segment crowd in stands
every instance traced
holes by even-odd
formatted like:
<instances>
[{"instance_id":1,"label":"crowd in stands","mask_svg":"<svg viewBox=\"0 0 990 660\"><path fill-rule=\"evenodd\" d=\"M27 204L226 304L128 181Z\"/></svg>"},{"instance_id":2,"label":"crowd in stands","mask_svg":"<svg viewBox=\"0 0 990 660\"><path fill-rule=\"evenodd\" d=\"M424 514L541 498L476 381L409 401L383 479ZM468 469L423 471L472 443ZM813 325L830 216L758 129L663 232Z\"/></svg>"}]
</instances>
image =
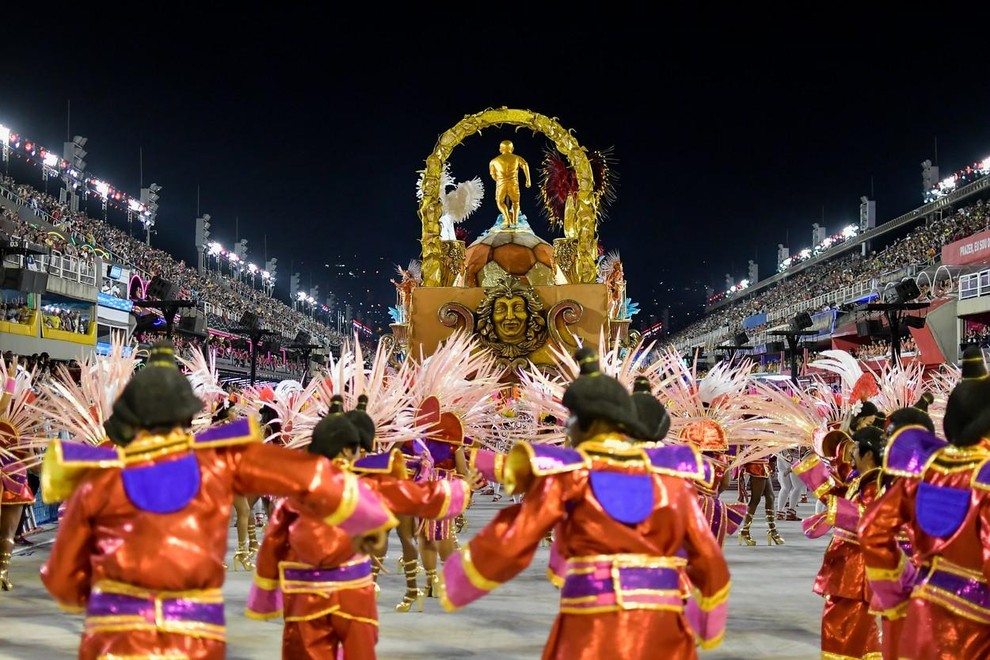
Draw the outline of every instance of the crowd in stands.
<instances>
[{"instance_id":1,"label":"crowd in stands","mask_svg":"<svg viewBox=\"0 0 990 660\"><path fill-rule=\"evenodd\" d=\"M671 342L679 344L720 328L725 329L727 334L738 331L744 319L756 314L770 312L860 282L866 282L911 265L929 266L940 261L942 245L987 229L990 222L990 205L980 200L973 204L917 227L878 252L874 251L865 257L857 253L836 258L808 268L762 291L757 292L706 314L703 318L671 336ZM932 291L926 283L923 288L923 295L944 293L944 289Z\"/></svg>"},{"instance_id":2,"label":"crowd in stands","mask_svg":"<svg viewBox=\"0 0 990 660\"><path fill-rule=\"evenodd\" d=\"M891 345L889 340L872 339L870 343L858 347L851 351L856 357L862 360L868 360L887 359L891 354ZM913 355L917 353L917 346L915 340L909 336L900 339L900 354L903 356Z\"/></svg>"},{"instance_id":3,"label":"crowd in stands","mask_svg":"<svg viewBox=\"0 0 990 660\"><path fill-rule=\"evenodd\" d=\"M177 261L169 254L132 237L126 232L103 221L88 217L85 213L72 211L57 198L15 181L10 176L0 176L0 194L33 211L28 217L6 208L2 209L5 226L13 228L15 235L88 260L97 258L92 252L81 250L79 246L86 245L102 248L111 254L111 262L137 270L149 279L156 275L178 286L183 298L201 300L209 304L208 324L212 328L226 330L238 323L246 311L257 314L263 327L280 333L291 340L300 329L306 331L315 343L321 339L338 346L344 337L334 330L244 282L212 272L202 276L183 261Z\"/></svg>"},{"instance_id":4,"label":"crowd in stands","mask_svg":"<svg viewBox=\"0 0 990 660\"><path fill-rule=\"evenodd\" d=\"M42 309L43 317L43 321L46 327L52 329L83 334L87 334L90 329L90 315L80 312L79 310L62 308L57 305L45 305Z\"/></svg>"},{"instance_id":5,"label":"crowd in stands","mask_svg":"<svg viewBox=\"0 0 990 660\"><path fill-rule=\"evenodd\" d=\"M0 300L0 320L13 323L26 324L30 322L30 318L31 310L26 300L22 299L18 300Z\"/></svg>"}]
</instances>

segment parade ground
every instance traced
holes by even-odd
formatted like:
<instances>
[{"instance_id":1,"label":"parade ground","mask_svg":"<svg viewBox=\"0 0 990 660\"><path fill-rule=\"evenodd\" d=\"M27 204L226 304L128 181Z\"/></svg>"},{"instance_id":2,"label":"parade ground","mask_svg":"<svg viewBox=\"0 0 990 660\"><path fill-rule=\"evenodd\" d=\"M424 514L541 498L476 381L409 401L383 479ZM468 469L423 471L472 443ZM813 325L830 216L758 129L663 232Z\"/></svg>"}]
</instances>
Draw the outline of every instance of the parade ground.
<instances>
[{"instance_id":1,"label":"parade ground","mask_svg":"<svg viewBox=\"0 0 990 660\"><path fill-rule=\"evenodd\" d=\"M381 660L479 658L506 660L539 658L557 609L558 592L546 579L548 547L540 547L530 567L512 581L461 611L446 614L436 599L426 599L424 612L396 613L392 608L403 596L405 581L395 566L399 555L397 538L392 533L386 573L380 577L380 635L377 651ZM820 657L819 645L822 599L811 591L829 536L810 541L802 535L799 522L778 522L778 528L787 543L782 546L767 546L765 521L758 517L751 530L758 546L739 546L736 537L727 539L725 553L732 576L728 624L724 641L718 649L700 653L702 658L714 660L810 660ZM40 583L39 568L48 556L53 533L48 531L32 535L33 546L18 546L9 570L16 590L0 593L0 619L4 628L0 643L0 659L48 660L76 657L82 617L61 613ZM251 575L245 571L230 571L225 584L229 659L268 660L280 658L281 621L259 622L243 616ZM468 526L461 534L462 541L468 539L509 501L493 503L491 496L479 495L468 512ZM804 504L798 512L803 517L813 514L814 504ZM236 547L236 531L231 527L230 548Z\"/></svg>"}]
</instances>

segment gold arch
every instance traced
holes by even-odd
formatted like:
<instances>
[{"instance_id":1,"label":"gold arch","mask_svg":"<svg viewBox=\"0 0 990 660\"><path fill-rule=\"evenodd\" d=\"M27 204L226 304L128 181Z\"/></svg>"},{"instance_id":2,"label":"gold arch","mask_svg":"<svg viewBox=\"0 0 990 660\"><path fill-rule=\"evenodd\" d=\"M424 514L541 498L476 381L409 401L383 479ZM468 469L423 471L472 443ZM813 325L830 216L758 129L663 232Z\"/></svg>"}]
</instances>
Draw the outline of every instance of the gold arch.
<instances>
[{"instance_id":1,"label":"gold arch","mask_svg":"<svg viewBox=\"0 0 990 660\"><path fill-rule=\"evenodd\" d=\"M421 262L422 282L424 286L440 286L443 254L439 222L442 212L440 183L444 165L455 147L472 135L488 127L509 124L527 128L545 135L566 158L577 175L578 188L573 205L569 205L564 222L565 239L575 240L577 258L575 268L579 283L593 283L597 277L597 232L598 202L593 189L593 173L585 151L569 131L552 118L530 111L501 107L466 116L453 127L441 135L433 151L426 160L426 167L423 177L423 195L418 214L422 223L422 249Z\"/></svg>"}]
</instances>

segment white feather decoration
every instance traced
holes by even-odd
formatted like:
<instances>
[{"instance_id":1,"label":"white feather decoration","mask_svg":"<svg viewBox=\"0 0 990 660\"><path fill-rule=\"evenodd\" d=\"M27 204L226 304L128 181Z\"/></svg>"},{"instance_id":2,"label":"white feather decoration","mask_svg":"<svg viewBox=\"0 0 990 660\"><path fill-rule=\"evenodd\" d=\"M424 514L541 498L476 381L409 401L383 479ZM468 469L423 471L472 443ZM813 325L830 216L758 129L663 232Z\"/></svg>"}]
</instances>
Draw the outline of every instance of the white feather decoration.
<instances>
[{"instance_id":1,"label":"white feather decoration","mask_svg":"<svg viewBox=\"0 0 990 660\"><path fill-rule=\"evenodd\" d=\"M457 184L453 189L442 196L443 213L452 217L452 221L457 224L462 222L479 208L484 198L484 186L480 176Z\"/></svg>"}]
</instances>

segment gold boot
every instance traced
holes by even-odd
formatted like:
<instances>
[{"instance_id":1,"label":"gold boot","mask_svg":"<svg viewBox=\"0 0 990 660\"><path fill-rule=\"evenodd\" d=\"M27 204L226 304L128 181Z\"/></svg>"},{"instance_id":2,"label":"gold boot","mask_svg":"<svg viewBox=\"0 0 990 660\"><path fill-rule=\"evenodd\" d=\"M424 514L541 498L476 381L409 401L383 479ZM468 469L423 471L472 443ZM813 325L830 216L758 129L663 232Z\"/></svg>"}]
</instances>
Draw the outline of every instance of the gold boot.
<instances>
[{"instance_id":1,"label":"gold boot","mask_svg":"<svg viewBox=\"0 0 990 660\"><path fill-rule=\"evenodd\" d=\"M416 559L405 561L399 558L399 567L405 574L407 585L406 592L401 602L395 606L395 612L409 612L415 603L419 612L423 612L423 593L418 587L417 578L419 570L418 560Z\"/></svg>"},{"instance_id":2,"label":"gold boot","mask_svg":"<svg viewBox=\"0 0 990 660\"><path fill-rule=\"evenodd\" d=\"M251 556L256 555L260 548L260 545L257 539L256 533L257 527L255 520L251 518L248 523L247 533L248 537L248 544L247 551Z\"/></svg>"},{"instance_id":3,"label":"gold boot","mask_svg":"<svg viewBox=\"0 0 990 660\"><path fill-rule=\"evenodd\" d=\"M756 541L752 539L750 532L750 528L753 521L753 515L747 514L744 519L744 521L739 531L739 545L754 546L756 545Z\"/></svg>"},{"instance_id":4,"label":"gold boot","mask_svg":"<svg viewBox=\"0 0 990 660\"><path fill-rule=\"evenodd\" d=\"M246 544L239 544L236 552L233 557L233 567L234 571L238 571L238 564L247 571L253 571L254 566L251 560L252 554Z\"/></svg>"},{"instance_id":5,"label":"gold boot","mask_svg":"<svg viewBox=\"0 0 990 660\"><path fill-rule=\"evenodd\" d=\"M768 545L783 545L784 541L778 532L775 523L775 517L771 512L766 515L768 526L767 534L768 540Z\"/></svg>"},{"instance_id":6,"label":"gold boot","mask_svg":"<svg viewBox=\"0 0 990 660\"><path fill-rule=\"evenodd\" d=\"M9 563L13 553L9 551L0 551L0 588L4 591L13 591L13 584L9 578ZM2 543L4 547L8 547L12 545L8 540Z\"/></svg>"},{"instance_id":7,"label":"gold boot","mask_svg":"<svg viewBox=\"0 0 990 660\"><path fill-rule=\"evenodd\" d=\"M439 577L436 569L428 569L425 571L426 577L426 591L425 596L429 598L437 598L439 594Z\"/></svg>"}]
</instances>

